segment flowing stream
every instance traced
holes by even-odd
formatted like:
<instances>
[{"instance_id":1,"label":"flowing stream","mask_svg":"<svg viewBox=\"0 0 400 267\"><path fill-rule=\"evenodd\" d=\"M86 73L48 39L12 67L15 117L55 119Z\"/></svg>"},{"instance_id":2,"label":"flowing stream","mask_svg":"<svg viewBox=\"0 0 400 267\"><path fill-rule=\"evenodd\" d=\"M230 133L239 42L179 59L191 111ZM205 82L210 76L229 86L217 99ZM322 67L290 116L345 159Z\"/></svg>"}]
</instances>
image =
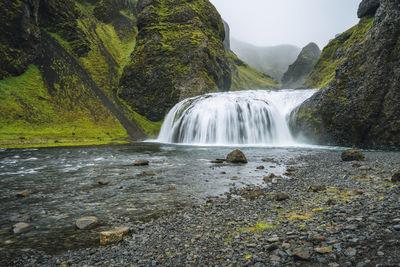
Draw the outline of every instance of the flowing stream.
<instances>
[{"instance_id":1,"label":"flowing stream","mask_svg":"<svg viewBox=\"0 0 400 267\"><path fill-rule=\"evenodd\" d=\"M183 100L172 108L165 118L162 128L157 141L164 143L179 143L205 145L260 145L283 146L294 146L299 144L292 136L288 124L289 116L292 110L311 96L316 90L310 89L308 90L281 90L277 91L265 90L242 91L236 92L212 93Z\"/></svg>"}]
</instances>

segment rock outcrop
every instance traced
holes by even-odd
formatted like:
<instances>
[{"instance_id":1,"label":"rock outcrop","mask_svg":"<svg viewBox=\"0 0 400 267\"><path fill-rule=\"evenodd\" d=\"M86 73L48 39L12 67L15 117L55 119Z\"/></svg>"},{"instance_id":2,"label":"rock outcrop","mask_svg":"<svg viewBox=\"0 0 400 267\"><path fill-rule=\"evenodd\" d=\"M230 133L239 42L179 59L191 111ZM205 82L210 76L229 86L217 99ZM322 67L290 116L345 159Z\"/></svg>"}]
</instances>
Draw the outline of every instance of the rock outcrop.
<instances>
[{"instance_id":1,"label":"rock outcrop","mask_svg":"<svg viewBox=\"0 0 400 267\"><path fill-rule=\"evenodd\" d=\"M282 86L285 88L290 88L292 89L300 87L305 81L307 77L313 69L321 53L321 51L318 46L318 45L314 43L310 43L302 49L302 50L294 63L289 66L287 71L284 74L282 80Z\"/></svg>"},{"instance_id":2,"label":"rock outcrop","mask_svg":"<svg viewBox=\"0 0 400 267\"><path fill-rule=\"evenodd\" d=\"M374 17L375 14L377 10L380 5L380 0L365 0L360 3L357 14L358 18L369 17Z\"/></svg>"},{"instance_id":3,"label":"rock outcrop","mask_svg":"<svg viewBox=\"0 0 400 267\"><path fill-rule=\"evenodd\" d=\"M294 119L292 125L297 133L299 132L320 144L330 144L368 148L390 148L399 149L400 145L400 27L400 2L396 0L382 0L373 19L363 18L360 23L365 23L367 19L373 21L373 25L358 41L353 43L336 69L336 73L331 83L300 106L292 115Z\"/></svg>"},{"instance_id":4,"label":"rock outcrop","mask_svg":"<svg viewBox=\"0 0 400 267\"><path fill-rule=\"evenodd\" d=\"M121 78L119 96L135 111L153 121L158 121L164 118L165 113L178 102L186 98L215 91L226 91L230 89L232 80L228 59L225 53L223 42L225 38L224 24L219 14L213 5L207 0L194 1L150 0L139 3L139 14L138 23L139 33L135 50L131 57L131 61L125 69Z\"/></svg>"},{"instance_id":5,"label":"rock outcrop","mask_svg":"<svg viewBox=\"0 0 400 267\"><path fill-rule=\"evenodd\" d=\"M223 19L225 34L225 38L223 42L224 47L227 52L230 52L231 51L230 46L230 27L228 23L224 20Z\"/></svg>"}]
</instances>

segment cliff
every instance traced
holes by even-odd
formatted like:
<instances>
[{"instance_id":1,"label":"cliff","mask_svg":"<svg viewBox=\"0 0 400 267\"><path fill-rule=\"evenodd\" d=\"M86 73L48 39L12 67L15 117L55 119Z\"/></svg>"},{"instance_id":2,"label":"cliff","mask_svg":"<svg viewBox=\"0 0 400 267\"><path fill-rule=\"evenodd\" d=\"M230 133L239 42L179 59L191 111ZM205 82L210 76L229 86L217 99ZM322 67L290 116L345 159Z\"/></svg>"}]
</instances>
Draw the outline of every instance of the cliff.
<instances>
[{"instance_id":1,"label":"cliff","mask_svg":"<svg viewBox=\"0 0 400 267\"><path fill-rule=\"evenodd\" d=\"M230 90L233 80L242 72L240 66L236 66L230 52L224 50L223 41L227 42L223 23L217 11L208 1L181 1L179 5L172 1L100 0L17 0L0 2L0 116L0 146L67 145L74 143L104 143L115 140L138 139L157 134L163 117L170 107L183 98L212 91Z\"/></svg>"},{"instance_id":2,"label":"cliff","mask_svg":"<svg viewBox=\"0 0 400 267\"><path fill-rule=\"evenodd\" d=\"M301 86L305 81L307 77L313 69L321 53L321 51L318 46L314 43L310 43L302 49L302 50L294 63L289 66L287 71L284 74L282 80L282 86L285 88L297 88Z\"/></svg>"},{"instance_id":3,"label":"cliff","mask_svg":"<svg viewBox=\"0 0 400 267\"><path fill-rule=\"evenodd\" d=\"M317 93L302 105L298 109L293 115L294 119L293 126L295 130L321 144L331 144L349 146L357 146L367 148L380 148L399 149L400 145L400 89L400 2L395 0L381 0L378 8L373 7L371 12L358 12L365 15L361 19L359 25L339 37L348 41L338 42L338 37L327 46L332 47L337 44L336 51L343 51L343 55L338 63L331 81L327 87ZM364 0L360 5L360 9L364 7L368 0ZM358 32L357 36L353 38L354 32Z\"/></svg>"}]
</instances>

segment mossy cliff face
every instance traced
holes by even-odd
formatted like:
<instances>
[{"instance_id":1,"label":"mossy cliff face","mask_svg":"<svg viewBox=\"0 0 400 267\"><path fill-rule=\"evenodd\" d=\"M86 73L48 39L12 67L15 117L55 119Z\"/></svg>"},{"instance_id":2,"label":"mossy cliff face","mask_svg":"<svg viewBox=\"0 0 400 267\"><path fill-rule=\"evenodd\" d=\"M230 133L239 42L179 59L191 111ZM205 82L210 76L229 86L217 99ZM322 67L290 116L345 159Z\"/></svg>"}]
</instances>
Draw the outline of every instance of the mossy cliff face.
<instances>
[{"instance_id":1,"label":"mossy cliff face","mask_svg":"<svg viewBox=\"0 0 400 267\"><path fill-rule=\"evenodd\" d=\"M32 0L28 1L18 0L8 0L0 2L0 80L10 76L19 75L26 71L29 65L37 55L40 39L40 31L38 21L39 0Z\"/></svg>"},{"instance_id":2,"label":"mossy cliff face","mask_svg":"<svg viewBox=\"0 0 400 267\"><path fill-rule=\"evenodd\" d=\"M396 0L381 0L373 21L373 25L358 42L353 43L336 69L336 73L331 83L324 89L316 94L302 105L293 115L295 118L293 124L297 132L301 132L319 143L325 144L329 143L338 145L355 146L371 148L400 148L400 30L400 2ZM365 23L367 18L362 18L360 23Z\"/></svg>"},{"instance_id":3,"label":"mossy cliff face","mask_svg":"<svg viewBox=\"0 0 400 267\"><path fill-rule=\"evenodd\" d=\"M282 83L283 87L288 88L297 88L301 86L305 81L308 75L309 75L317 61L321 53L319 47L314 43L310 43L302 49L302 50L294 63L289 66L282 79Z\"/></svg>"},{"instance_id":4,"label":"mossy cliff face","mask_svg":"<svg viewBox=\"0 0 400 267\"><path fill-rule=\"evenodd\" d=\"M126 0L79 1L67 0L25 0L0 3L0 12L7 15L1 17L4 21L0 25L1 38L0 43L3 63L0 68L1 77L0 84L0 146L7 147L38 145L67 145L71 143L94 144L124 139L129 137L136 138L144 137L144 132L153 136L160 124L152 124L134 112L118 98L116 92L123 69L129 61L129 56L134 50L137 33L135 11L136 1ZM95 9L103 5L108 6L116 4L118 12L111 10L106 23L96 18Z\"/></svg>"},{"instance_id":5,"label":"mossy cliff face","mask_svg":"<svg viewBox=\"0 0 400 267\"><path fill-rule=\"evenodd\" d=\"M138 11L139 11L138 24L139 31L136 48L131 57L131 61L125 69L121 79L119 95L133 110L153 121L161 120L169 109L180 100L190 97L210 92L230 90L231 84L231 73L227 56L224 49L223 42L225 38L224 25L219 14L211 3L207 0L199 0L195 1L187 0L174 1L170 0L148 0L139 2Z\"/></svg>"}]
</instances>

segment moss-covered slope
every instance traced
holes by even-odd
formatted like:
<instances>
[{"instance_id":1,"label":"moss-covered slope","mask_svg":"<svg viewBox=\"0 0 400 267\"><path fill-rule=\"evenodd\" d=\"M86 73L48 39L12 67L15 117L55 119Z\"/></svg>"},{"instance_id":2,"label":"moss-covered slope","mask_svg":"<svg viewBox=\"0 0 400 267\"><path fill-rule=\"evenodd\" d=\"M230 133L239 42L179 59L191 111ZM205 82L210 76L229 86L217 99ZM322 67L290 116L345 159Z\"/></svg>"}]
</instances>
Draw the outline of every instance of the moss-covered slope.
<instances>
[{"instance_id":1,"label":"moss-covered slope","mask_svg":"<svg viewBox=\"0 0 400 267\"><path fill-rule=\"evenodd\" d=\"M231 64L232 74L232 84L230 90L233 91L243 90L260 89L275 89L280 88L280 84L271 77L253 68L246 63L239 59L233 52L229 52L228 55Z\"/></svg>"},{"instance_id":2,"label":"moss-covered slope","mask_svg":"<svg viewBox=\"0 0 400 267\"><path fill-rule=\"evenodd\" d=\"M231 86L231 73L227 56L224 49L223 42L225 35L223 22L215 7L207 0L190 1L156 0L142 1L139 7L139 13L138 24L139 32L137 45L129 64L125 69L121 79L119 96L126 101L132 109L151 120L156 121L162 119L167 111L180 100L197 95L215 91L228 91Z\"/></svg>"},{"instance_id":3,"label":"moss-covered slope","mask_svg":"<svg viewBox=\"0 0 400 267\"><path fill-rule=\"evenodd\" d=\"M367 17L363 17L358 24L345 32L341 34L331 41L329 43L323 50L319 58L312 71L303 85L302 88L322 88L326 86L331 82L335 75L335 71L337 67L348 55L352 46L362 43L365 39L369 30L373 24L373 18Z\"/></svg>"},{"instance_id":4,"label":"moss-covered slope","mask_svg":"<svg viewBox=\"0 0 400 267\"><path fill-rule=\"evenodd\" d=\"M134 1L100 1L44 0L40 1L17 1L12 4L12 10L4 8L9 6L0 6L1 11L13 16L14 20L0 26L1 36L1 51L7 60L0 68L0 72L4 79L0 81L0 146L48 145L78 143L100 143L124 139L130 136L137 137L144 136L142 132L150 133L154 131L144 118L139 118L140 123L136 122L136 115L115 96L122 71L134 49L137 34ZM105 5L113 6L114 10L105 23L104 16L96 18L96 10ZM17 41L26 40L26 34L21 34L22 28L29 32L36 30L34 37L29 37L25 44L15 49ZM5 37L13 35L19 38L15 42ZM15 69L14 65L21 66Z\"/></svg>"}]
</instances>

